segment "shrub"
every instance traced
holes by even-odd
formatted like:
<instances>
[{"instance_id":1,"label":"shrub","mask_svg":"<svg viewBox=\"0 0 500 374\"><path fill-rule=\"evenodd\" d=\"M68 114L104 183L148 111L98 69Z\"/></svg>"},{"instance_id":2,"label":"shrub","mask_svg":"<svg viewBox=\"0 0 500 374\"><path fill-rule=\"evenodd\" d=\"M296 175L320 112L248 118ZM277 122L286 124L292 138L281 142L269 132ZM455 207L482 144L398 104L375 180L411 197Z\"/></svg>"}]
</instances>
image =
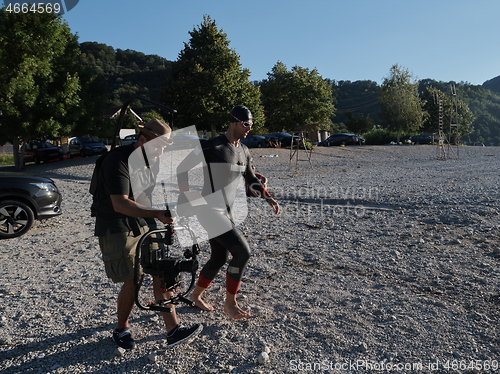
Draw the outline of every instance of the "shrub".
<instances>
[{"instance_id":1,"label":"shrub","mask_svg":"<svg viewBox=\"0 0 500 374\"><path fill-rule=\"evenodd\" d=\"M3 154L1 155L0 156L0 165L5 166L10 165L14 165L14 156L12 155L7 154Z\"/></svg>"},{"instance_id":2,"label":"shrub","mask_svg":"<svg viewBox=\"0 0 500 374\"><path fill-rule=\"evenodd\" d=\"M397 141L397 132L393 132L388 130L382 129L375 129L362 135L365 140L367 145L380 145L389 144ZM400 137L400 142L404 142L408 138L408 134L402 133Z\"/></svg>"}]
</instances>

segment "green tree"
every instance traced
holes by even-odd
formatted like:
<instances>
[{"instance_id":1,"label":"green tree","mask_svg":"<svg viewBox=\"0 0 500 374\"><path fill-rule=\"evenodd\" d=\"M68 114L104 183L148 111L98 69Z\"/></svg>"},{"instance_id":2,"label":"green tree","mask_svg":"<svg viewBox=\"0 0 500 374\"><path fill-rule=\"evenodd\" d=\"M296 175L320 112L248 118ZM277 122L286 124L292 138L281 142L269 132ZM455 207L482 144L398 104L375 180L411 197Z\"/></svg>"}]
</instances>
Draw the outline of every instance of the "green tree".
<instances>
[{"instance_id":1,"label":"green tree","mask_svg":"<svg viewBox=\"0 0 500 374\"><path fill-rule=\"evenodd\" d=\"M338 124L348 122L347 113L349 112L356 116L361 115L364 117L370 117L375 123L379 122L378 116L380 112L378 94L380 87L376 82L368 80L361 81L331 81L332 87L333 89L334 103L336 107L336 117L331 120Z\"/></svg>"},{"instance_id":2,"label":"green tree","mask_svg":"<svg viewBox=\"0 0 500 374\"><path fill-rule=\"evenodd\" d=\"M389 130L397 132L397 142L400 142L401 132L417 132L422 126L424 121L423 102L420 98L418 91L418 81L414 80L408 69L401 68L396 64L391 67L389 76L384 79L379 92L379 101L381 109L381 118L383 121L383 127Z\"/></svg>"},{"instance_id":3,"label":"green tree","mask_svg":"<svg viewBox=\"0 0 500 374\"><path fill-rule=\"evenodd\" d=\"M45 137L57 137L68 133L74 124L75 117L71 113L78 108L80 100L79 96L80 84L77 61L79 50L77 37L71 33L67 24L51 13L19 13L7 12L4 7L0 12L0 121L1 125L0 142L10 141L14 146L14 153L16 169L22 169L22 163L18 151L24 149L24 144L27 140Z\"/></svg>"},{"instance_id":4,"label":"green tree","mask_svg":"<svg viewBox=\"0 0 500 374\"><path fill-rule=\"evenodd\" d=\"M443 131L447 134L455 134L460 138L471 133L473 130L472 125L474 117L467 104L462 100L448 95L436 88L428 86L425 91L421 95L425 103L423 108L428 114L424 122L423 129L425 131L434 133L439 131L439 102L441 102L442 110L442 117ZM457 128L450 128L451 123L457 124Z\"/></svg>"},{"instance_id":5,"label":"green tree","mask_svg":"<svg viewBox=\"0 0 500 374\"><path fill-rule=\"evenodd\" d=\"M108 125L103 116L103 109L107 103L106 84L104 77L95 73L88 67L79 65L79 74L81 85L81 89L79 93L80 101L80 105L72 110L70 114L75 124L71 131L71 135L76 136L89 136L105 137L102 133L108 133L107 129ZM70 119L69 113L66 119Z\"/></svg>"},{"instance_id":6,"label":"green tree","mask_svg":"<svg viewBox=\"0 0 500 374\"><path fill-rule=\"evenodd\" d=\"M273 131L291 131L302 126L326 121L330 122L330 118L334 115L335 111L332 94L332 87L328 80L322 78L316 69L311 70L297 66L288 71L284 63L278 61L266 79L260 82L260 87L262 95L262 102L264 106L268 130Z\"/></svg>"},{"instance_id":7,"label":"green tree","mask_svg":"<svg viewBox=\"0 0 500 374\"><path fill-rule=\"evenodd\" d=\"M445 93L450 93L450 85L456 86L456 91L457 99L463 101L468 107L474 118L472 125L473 130L468 136L463 137L463 141L470 143L479 142L484 142L490 144L498 144L500 139L500 94L484 87L489 86L486 83L481 86L462 82L458 83L454 82L444 82L428 79L420 81L420 92L425 93L426 87L434 87Z\"/></svg>"},{"instance_id":8,"label":"green tree","mask_svg":"<svg viewBox=\"0 0 500 374\"><path fill-rule=\"evenodd\" d=\"M249 80L250 73L248 69L242 69L238 54L233 50L229 48L229 42L226 34L217 28L216 22L208 16L204 16L204 21L199 27L190 32L191 37L189 43L185 43L184 49L180 52L178 60L172 65L172 71L165 88L164 101L166 105L177 110L176 125L180 127L195 125L197 129L211 131L213 136L228 123L228 113L236 105L245 105L253 112L255 129L264 125L264 117L258 88L252 85Z\"/></svg>"},{"instance_id":9,"label":"green tree","mask_svg":"<svg viewBox=\"0 0 500 374\"><path fill-rule=\"evenodd\" d=\"M365 115L363 113L359 113L356 117L352 112L348 111L345 114L347 118L346 126L349 131L355 134L362 134L369 131L373 128L373 120L371 119L369 114Z\"/></svg>"},{"instance_id":10,"label":"green tree","mask_svg":"<svg viewBox=\"0 0 500 374\"><path fill-rule=\"evenodd\" d=\"M172 125L169 120L164 118L162 114L155 110L151 110L151 111L144 113L143 113L141 117L143 121L143 124L145 124L149 122L149 121L153 119L157 119L165 122L171 126L172 128Z\"/></svg>"}]
</instances>

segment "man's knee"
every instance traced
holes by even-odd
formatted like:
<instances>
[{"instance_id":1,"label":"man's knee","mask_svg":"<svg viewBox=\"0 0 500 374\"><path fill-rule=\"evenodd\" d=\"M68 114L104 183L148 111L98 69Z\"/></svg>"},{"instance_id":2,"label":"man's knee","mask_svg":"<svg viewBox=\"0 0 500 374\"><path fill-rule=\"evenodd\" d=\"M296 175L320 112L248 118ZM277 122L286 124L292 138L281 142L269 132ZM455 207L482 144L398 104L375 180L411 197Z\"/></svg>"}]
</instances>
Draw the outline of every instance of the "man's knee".
<instances>
[{"instance_id":1,"label":"man's knee","mask_svg":"<svg viewBox=\"0 0 500 374\"><path fill-rule=\"evenodd\" d=\"M250 258L250 250L248 246L240 245L236 245L238 246L233 246L230 251L232 253L233 257L233 258L231 262L238 266L244 267L249 260Z\"/></svg>"}]
</instances>

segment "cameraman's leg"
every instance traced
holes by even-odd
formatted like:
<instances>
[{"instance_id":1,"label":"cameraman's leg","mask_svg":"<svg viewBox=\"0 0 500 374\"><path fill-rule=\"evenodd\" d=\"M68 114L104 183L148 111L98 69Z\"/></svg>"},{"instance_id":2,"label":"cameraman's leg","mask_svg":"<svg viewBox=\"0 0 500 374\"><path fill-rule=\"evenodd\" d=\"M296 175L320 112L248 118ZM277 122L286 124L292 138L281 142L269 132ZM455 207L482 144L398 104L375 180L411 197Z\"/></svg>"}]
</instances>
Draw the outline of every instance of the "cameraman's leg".
<instances>
[{"instance_id":1,"label":"cameraman's leg","mask_svg":"<svg viewBox=\"0 0 500 374\"><path fill-rule=\"evenodd\" d=\"M104 263L107 276L115 283L123 282L117 300L117 325L113 335L114 341L121 347L127 349L133 349L135 344L129 331L129 318L135 302L134 275L134 263L136 246L141 236L135 236L133 232L110 233L109 230L105 235L99 237L99 243ZM142 234L146 230L141 230Z\"/></svg>"},{"instance_id":2,"label":"cameraman's leg","mask_svg":"<svg viewBox=\"0 0 500 374\"><path fill-rule=\"evenodd\" d=\"M99 237L99 243L104 263L107 276L115 283L123 282L117 301L117 314L118 318L117 329L121 329L129 326L129 317L135 303L134 280L134 264L136 247L141 236L135 236L133 232L127 232L111 233L108 231L105 235ZM141 233L146 232L146 229L141 229Z\"/></svg>"},{"instance_id":3,"label":"cameraman's leg","mask_svg":"<svg viewBox=\"0 0 500 374\"><path fill-rule=\"evenodd\" d=\"M158 277L153 277L153 288L154 296L156 301L167 300L174 296L174 293L170 291L168 292L163 292L161 285L162 279ZM163 318L167 332L171 331L173 329L179 324L177 319L175 306L172 304L166 304L166 307L172 308L172 312L168 313L169 312L162 312Z\"/></svg>"},{"instance_id":4,"label":"cameraman's leg","mask_svg":"<svg viewBox=\"0 0 500 374\"><path fill-rule=\"evenodd\" d=\"M117 301L117 313L118 321L116 329L122 329L130 326L129 322L129 318L132 310L134 306L135 302L134 279L124 281L119 294Z\"/></svg>"}]
</instances>

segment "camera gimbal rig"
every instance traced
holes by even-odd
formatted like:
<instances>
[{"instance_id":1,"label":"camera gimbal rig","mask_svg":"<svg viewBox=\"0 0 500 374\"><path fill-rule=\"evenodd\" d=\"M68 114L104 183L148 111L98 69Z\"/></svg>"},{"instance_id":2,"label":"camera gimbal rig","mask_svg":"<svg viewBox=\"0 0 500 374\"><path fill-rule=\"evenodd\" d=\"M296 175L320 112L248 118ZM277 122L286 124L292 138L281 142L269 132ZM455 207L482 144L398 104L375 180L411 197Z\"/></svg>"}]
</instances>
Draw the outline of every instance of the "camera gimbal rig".
<instances>
[{"instance_id":1,"label":"camera gimbal rig","mask_svg":"<svg viewBox=\"0 0 500 374\"><path fill-rule=\"evenodd\" d=\"M194 306L193 302L185 297L192 289L195 283L195 278L198 267L198 263L197 256L200 250L193 232L189 226L186 217L179 217L179 224L175 226L171 225L166 225L165 229L151 230L142 236L136 248L134 275L135 303L140 309L167 312L172 312L172 308L164 306L168 304L176 305L181 302ZM162 279L162 290L176 292L177 289L184 289L168 300L161 300L154 302L150 302L146 305L141 304L139 297L139 293L142 282L141 267L143 272ZM179 243L174 243L176 230L187 230L193 241L192 247L184 250L184 259L181 257L174 257L172 252L175 247L180 247ZM190 285L186 288L182 283L182 273L187 273L191 275Z\"/></svg>"}]
</instances>

